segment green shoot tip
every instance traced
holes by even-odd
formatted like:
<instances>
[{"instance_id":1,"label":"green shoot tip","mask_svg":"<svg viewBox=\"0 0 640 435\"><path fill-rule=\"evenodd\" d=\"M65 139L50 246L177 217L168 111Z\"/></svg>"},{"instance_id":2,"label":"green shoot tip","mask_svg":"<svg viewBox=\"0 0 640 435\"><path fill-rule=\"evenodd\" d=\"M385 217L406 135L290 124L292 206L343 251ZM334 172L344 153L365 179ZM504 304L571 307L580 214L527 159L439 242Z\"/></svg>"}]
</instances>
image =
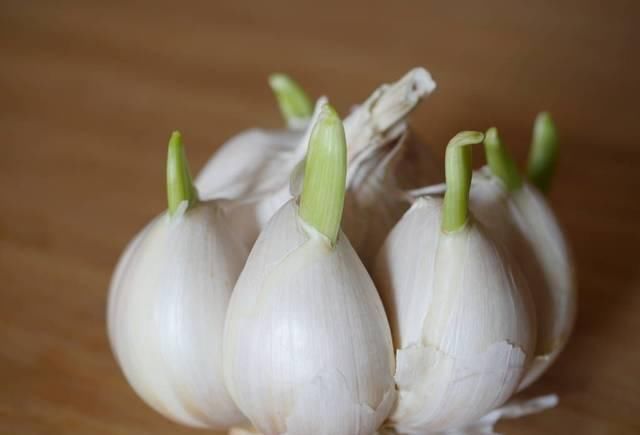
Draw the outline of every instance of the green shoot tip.
<instances>
[{"instance_id":1,"label":"green shoot tip","mask_svg":"<svg viewBox=\"0 0 640 435\"><path fill-rule=\"evenodd\" d=\"M475 131L464 131L459 133L450 140L446 148L445 163L446 190L443 203L442 232L451 233L462 229L466 224L468 217L468 207L469 195L472 173L472 155L470 145L482 143L484 137L483 133Z\"/></svg>"},{"instance_id":2,"label":"green shoot tip","mask_svg":"<svg viewBox=\"0 0 640 435\"><path fill-rule=\"evenodd\" d=\"M551 183L554 173L558 155L559 148L557 131L551 115L547 112L540 112L536 118L534 125L532 142L529 155L527 169L527 174L530 181L540 190L545 193L550 189Z\"/></svg>"},{"instance_id":3,"label":"green shoot tip","mask_svg":"<svg viewBox=\"0 0 640 435\"><path fill-rule=\"evenodd\" d=\"M300 85L287 75L279 73L274 73L269 78L269 84L277 99L282 115L290 128L298 128L305 124L311 117L313 113L313 104L305 92Z\"/></svg>"},{"instance_id":4,"label":"green shoot tip","mask_svg":"<svg viewBox=\"0 0 640 435\"><path fill-rule=\"evenodd\" d=\"M187 201L187 209L191 208L197 203L198 199L197 191L192 181L191 175L182 140L182 134L178 131L174 131L169 140L166 172L167 184L167 194L169 215L173 215L178 209L180 205L183 201Z\"/></svg>"},{"instance_id":5,"label":"green shoot tip","mask_svg":"<svg viewBox=\"0 0 640 435\"><path fill-rule=\"evenodd\" d=\"M507 150L499 136L497 128L492 127L485 133L484 143L486 159L492 174L496 177L501 180L506 189L510 192L517 190L522 186L522 180L517 167Z\"/></svg>"}]
</instances>

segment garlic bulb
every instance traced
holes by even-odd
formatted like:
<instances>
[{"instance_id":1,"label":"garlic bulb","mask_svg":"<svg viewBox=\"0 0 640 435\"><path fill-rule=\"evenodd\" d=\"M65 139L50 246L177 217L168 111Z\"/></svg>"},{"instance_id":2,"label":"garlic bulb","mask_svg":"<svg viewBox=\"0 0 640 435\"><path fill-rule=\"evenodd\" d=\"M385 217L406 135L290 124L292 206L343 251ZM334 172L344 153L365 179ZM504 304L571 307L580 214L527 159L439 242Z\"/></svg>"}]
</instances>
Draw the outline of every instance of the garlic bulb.
<instances>
[{"instance_id":1,"label":"garlic bulb","mask_svg":"<svg viewBox=\"0 0 640 435\"><path fill-rule=\"evenodd\" d=\"M311 134L299 207L295 199L289 200L271 219L257 240L234 289L227 313L223 353L226 384L235 402L256 428L265 435L281 434L296 435L323 434L348 435L373 434L386 417L395 399L393 350L389 328L382 305L373 283L345 235L339 231L344 195L346 172L346 146L342 124L333 110L325 106Z\"/></svg>"},{"instance_id":2,"label":"garlic bulb","mask_svg":"<svg viewBox=\"0 0 640 435\"><path fill-rule=\"evenodd\" d=\"M402 434L422 434L459 428L474 422L509 399L518 386L533 353L535 345L535 320L532 303L525 284L502 250L491 238L481 223L468 212L468 200L471 171L470 145L483 141L482 133L464 132L451 139L446 152L446 171L447 189L444 200L428 197L418 199L392 230L379 255L374 276L386 307L397 350L395 378L398 390L398 401L390 417L390 425Z\"/></svg>"},{"instance_id":3,"label":"garlic bulb","mask_svg":"<svg viewBox=\"0 0 640 435\"><path fill-rule=\"evenodd\" d=\"M226 309L232 288L249 253L229 232L230 226L217 202L199 202L191 181L180 137L176 131L170 142L167 168L169 209L151 222L126 249L115 272L109 292L108 325L111 346L127 379L139 396L155 410L180 423L198 427L225 428L246 421L227 393L222 374L222 339Z\"/></svg>"},{"instance_id":4,"label":"garlic bulb","mask_svg":"<svg viewBox=\"0 0 640 435\"><path fill-rule=\"evenodd\" d=\"M406 118L421 99L435 89L435 84L427 71L422 68L415 68L394 84L384 85L378 89L346 118L344 126L348 147L347 195L345 209L344 230L367 265L369 259L375 255L386 234L406 209L406 202L395 182L394 173L402 158L402 152L409 133ZM272 215L300 189L296 181L303 178L294 176L292 182L288 175L297 168L302 175L305 167L301 162L304 158L311 126L295 151L280 154L278 158L271 157L272 167L278 169L280 173L264 181L265 188L251 197L238 196L236 201L230 201L225 207L236 227L236 232L244 234L247 245L251 246ZM318 102L312 119L318 116L319 110L325 103L321 98Z\"/></svg>"},{"instance_id":5,"label":"garlic bulb","mask_svg":"<svg viewBox=\"0 0 640 435\"><path fill-rule=\"evenodd\" d=\"M471 208L495 238L506 248L522 271L531 291L535 303L538 328L538 338L535 359L520 388L525 388L538 378L557 357L569 338L575 319L577 297L571 258L565 238L551 209L542 195L534 186L522 180L515 165L500 140L496 129L492 128L486 133L485 146L489 166L474 176L471 192ZM541 114L536 122L537 135L548 138L541 141L539 137L534 143L545 144L551 136L555 137L554 127L548 114ZM545 166L542 156L538 155L536 167L539 173L548 174L543 177L545 189L549 187L551 171L549 167L555 160L556 144L546 145L551 150Z\"/></svg>"},{"instance_id":6,"label":"garlic bulb","mask_svg":"<svg viewBox=\"0 0 640 435\"><path fill-rule=\"evenodd\" d=\"M302 88L288 76L281 74L273 74L269 81L272 89L278 100L280 109L289 127L283 130L269 130L254 128L241 133L227 141L209 160L196 178L196 185L202 197L206 199L218 198L237 199L252 198L279 188L283 180L300 158L291 162L291 155L304 139L306 130L311 118L313 106Z\"/></svg>"}]
</instances>

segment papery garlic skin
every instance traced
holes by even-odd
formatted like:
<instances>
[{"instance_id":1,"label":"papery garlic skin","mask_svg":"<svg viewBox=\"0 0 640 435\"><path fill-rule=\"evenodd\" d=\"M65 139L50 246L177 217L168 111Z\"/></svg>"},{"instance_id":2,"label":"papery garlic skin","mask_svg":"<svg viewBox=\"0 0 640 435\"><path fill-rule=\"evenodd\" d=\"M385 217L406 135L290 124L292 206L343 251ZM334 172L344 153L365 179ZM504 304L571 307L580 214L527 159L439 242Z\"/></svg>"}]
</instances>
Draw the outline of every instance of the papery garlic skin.
<instances>
[{"instance_id":1,"label":"papery garlic skin","mask_svg":"<svg viewBox=\"0 0 640 435\"><path fill-rule=\"evenodd\" d=\"M521 389L525 388L539 378L554 361L566 344L575 322L577 298L573 266L567 242L552 211L543 195L534 187L525 182L519 189L507 192L502 183L487 168L474 174L470 197L471 208L491 233L511 254L527 280L535 303L538 331L536 357L522 382Z\"/></svg>"},{"instance_id":2,"label":"papery garlic skin","mask_svg":"<svg viewBox=\"0 0 640 435\"><path fill-rule=\"evenodd\" d=\"M432 93L436 88L436 84L427 70L420 67L412 69L396 82L391 84L385 84L376 89L364 103L356 107L343 122L348 141L348 153L350 161L355 161L356 156L365 156L384 144L389 142L388 137L398 137L397 129L410 112L415 108L422 98ZM349 137L350 132L358 132L357 136Z\"/></svg>"},{"instance_id":3,"label":"papery garlic skin","mask_svg":"<svg viewBox=\"0 0 640 435\"><path fill-rule=\"evenodd\" d=\"M340 234L334 249L327 238L301 220L295 200L290 200L272 218L256 242L234 290L228 309L224 341L224 373L228 389L238 406L260 432L266 435L281 434L295 435L336 434L353 435L374 433L388 415L395 398L393 350L389 328L381 302L372 281L344 234Z\"/></svg>"},{"instance_id":4,"label":"papery garlic skin","mask_svg":"<svg viewBox=\"0 0 640 435\"><path fill-rule=\"evenodd\" d=\"M370 270L377 254L388 233L401 217L407 208L407 200L396 183L395 172L403 157L408 131L403 129L403 134L394 142L372 154L368 159L359 162L357 171L353 171L348 183L343 226L343 230L349 237L350 241L366 267Z\"/></svg>"},{"instance_id":5,"label":"papery garlic skin","mask_svg":"<svg viewBox=\"0 0 640 435\"><path fill-rule=\"evenodd\" d=\"M114 276L109 294L108 315L108 328L112 348L127 379L139 396L154 409L171 419L186 425L222 429L246 421L231 399L224 385L222 370L222 337L227 304L234 284L247 256L246 248L229 233L229 225L221 209L213 202L203 202L186 211L187 202L171 217L165 213L156 218L137 236L124 253Z\"/></svg>"},{"instance_id":6,"label":"papery garlic skin","mask_svg":"<svg viewBox=\"0 0 640 435\"><path fill-rule=\"evenodd\" d=\"M397 349L395 377L398 389L398 400L389 422L401 434L421 434L458 428L471 423L505 402L518 386L535 348L535 320L532 303L521 277L512 270L503 252L493 243L480 223L471 219L457 232L444 234L441 230L442 200L434 198L419 198L390 233L379 255L374 276L386 308Z\"/></svg>"},{"instance_id":7,"label":"papery garlic skin","mask_svg":"<svg viewBox=\"0 0 640 435\"><path fill-rule=\"evenodd\" d=\"M442 172L425 156L430 155L428 148L416 140L408 126L408 116L421 100L436 90L436 83L425 68L413 68L395 83L382 85L361 105L356 108L345 120L349 157L349 166L347 178L347 201L343 228L367 268L371 269L377 253L387 234L407 209L406 200L401 188L409 175L423 174L415 182L425 178L433 183ZM407 154L419 158L407 159Z\"/></svg>"}]
</instances>

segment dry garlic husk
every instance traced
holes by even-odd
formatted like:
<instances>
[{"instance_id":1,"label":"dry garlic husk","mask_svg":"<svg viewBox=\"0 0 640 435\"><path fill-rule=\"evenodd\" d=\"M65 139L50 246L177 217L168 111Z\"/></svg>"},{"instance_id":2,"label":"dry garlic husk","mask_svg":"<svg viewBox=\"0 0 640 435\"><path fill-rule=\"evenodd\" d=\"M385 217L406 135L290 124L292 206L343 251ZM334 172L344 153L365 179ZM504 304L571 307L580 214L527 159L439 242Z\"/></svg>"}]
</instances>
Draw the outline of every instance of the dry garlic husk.
<instances>
[{"instance_id":1,"label":"dry garlic husk","mask_svg":"<svg viewBox=\"0 0 640 435\"><path fill-rule=\"evenodd\" d=\"M224 369L226 384L235 402L256 428L265 435L282 434L294 435L325 434L346 435L373 434L387 416L395 399L393 350L389 328L382 304L372 281L346 236L339 230L343 206L346 171L346 147L343 129L337 114L327 106L322 111L310 139L300 204L292 198L273 216L257 240L235 287L228 309L224 340Z\"/></svg>"},{"instance_id":2,"label":"dry garlic husk","mask_svg":"<svg viewBox=\"0 0 640 435\"><path fill-rule=\"evenodd\" d=\"M432 197L419 198L390 233L379 255L374 276L387 310L396 348L396 369L395 378L398 390L398 402L388 421L390 425L402 434L421 434L455 429L471 424L509 399L517 388L533 353L535 345L535 320L532 303L524 282L499 245L494 242L481 223L467 210L471 168L470 144L482 142L483 134L474 132L463 132L452 139L446 150L446 168L447 190L444 200Z\"/></svg>"},{"instance_id":3,"label":"dry garlic husk","mask_svg":"<svg viewBox=\"0 0 640 435\"><path fill-rule=\"evenodd\" d=\"M349 169L347 179L347 203L343 228L366 266L370 269L377 253L387 234L406 210L406 201L400 189L402 185L402 174L427 174L433 182L438 176L439 171L432 165L433 159L423 158L430 154L428 148L416 140L408 124L408 116L424 96L434 91L436 86L429 73L424 68L413 68L396 83L381 86L345 120L345 130L361 133L347 136L349 147ZM415 166L421 166L417 172ZM408 153L412 159L407 160Z\"/></svg>"},{"instance_id":4,"label":"dry garlic husk","mask_svg":"<svg viewBox=\"0 0 640 435\"><path fill-rule=\"evenodd\" d=\"M313 107L308 97L299 85L289 77L283 74L273 74L269 81L272 89L278 100L280 109L287 123L287 128L270 130L255 128L240 133L221 146L205 165L196 179L196 185L202 197L208 199L212 198L243 199L252 198L281 187L282 181L292 169L300 158L292 161L291 157L300 143L304 141L305 133L311 119Z\"/></svg>"},{"instance_id":5,"label":"dry garlic husk","mask_svg":"<svg viewBox=\"0 0 640 435\"><path fill-rule=\"evenodd\" d=\"M489 166L474 175L471 191L471 207L476 216L483 222L491 233L508 251L522 271L530 289L535 303L538 329L536 356L523 381L521 388L525 388L539 377L557 357L569 338L575 319L577 297L572 262L567 243L553 212L541 192L535 187L521 178L513 161L500 141L496 128L492 128L486 134L485 145ZM546 146L542 142L555 141L555 129L548 114L543 113L537 119L534 137L534 147ZM545 169L549 176L544 177L544 188L549 186L551 169ZM547 167L555 160L555 151L551 151ZM541 157L537 168L542 169Z\"/></svg>"},{"instance_id":6,"label":"dry garlic husk","mask_svg":"<svg viewBox=\"0 0 640 435\"><path fill-rule=\"evenodd\" d=\"M435 84L427 71L422 68L415 68L394 84L384 85L378 89L346 118L344 126L348 147L349 170L347 176L347 194L345 210L344 228L356 250L367 264L369 258L375 255L385 235L406 209L406 202L395 181L395 171L401 171L403 152L409 133L406 118L423 97L433 91ZM302 178L295 173L304 174L304 161L310 128L296 150L277 159L276 167L280 169L280 174L266 181L268 187L252 197L238 197L238 200L229 202L227 209L234 222L238 222L238 232L246 235L246 242L250 246L266 223L281 206L300 190L299 182ZM315 117L324 103L321 99L316 106ZM294 172L291 182L289 175Z\"/></svg>"},{"instance_id":7,"label":"dry garlic husk","mask_svg":"<svg viewBox=\"0 0 640 435\"><path fill-rule=\"evenodd\" d=\"M109 292L108 323L110 342L119 364L131 386L147 404L170 419L186 425L222 429L246 421L229 396L223 381L221 350L225 315L232 288L248 255L246 248L231 235L229 223L215 201L199 202L190 178L179 134L174 133L170 142L167 172L168 179L169 209L149 223L125 250L116 269Z\"/></svg>"}]
</instances>

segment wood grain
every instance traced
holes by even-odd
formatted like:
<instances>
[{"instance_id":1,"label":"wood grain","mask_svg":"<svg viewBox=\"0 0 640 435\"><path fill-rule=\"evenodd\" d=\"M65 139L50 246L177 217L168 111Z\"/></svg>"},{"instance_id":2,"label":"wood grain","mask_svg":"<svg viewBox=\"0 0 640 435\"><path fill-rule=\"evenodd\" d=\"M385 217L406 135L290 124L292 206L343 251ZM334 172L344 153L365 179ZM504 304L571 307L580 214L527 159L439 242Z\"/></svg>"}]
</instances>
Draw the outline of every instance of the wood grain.
<instances>
[{"instance_id":1,"label":"wood grain","mask_svg":"<svg viewBox=\"0 0 640 435\"><path fill-rule=\"evenodd\" d=\"M379 2L357 4L344 2L193 2L3 1L0 7L0 199L0 434L185 434L197 432L171 423L148 409L126 384L111 355L105 332L106 289L116 258L134 233L165 206L163 171L167 139L172 128L182 129L194 169L200 167L215 148L236 132L254 125L275 126L282 124L264 78L273 70L293 73L315 96L327 93L341 111L363 98L379 83L395 79L413 65L428 66L438 83L438 91L414 114L413 125L441 157L444 143L457 131L497 125L522 162L528 144L532 119L538 110L551 109L562 132L562 159L551 198L571 240L578 267L580 299L579 319L573 339L559 361L532 390L532 394L559 392L561 403L556 409L524 419L500 424L499 429L508 434L640 434L640 222L639 37L637 29L640 5L637 1L587 1Z\"/></svg>"}]
</instances>

